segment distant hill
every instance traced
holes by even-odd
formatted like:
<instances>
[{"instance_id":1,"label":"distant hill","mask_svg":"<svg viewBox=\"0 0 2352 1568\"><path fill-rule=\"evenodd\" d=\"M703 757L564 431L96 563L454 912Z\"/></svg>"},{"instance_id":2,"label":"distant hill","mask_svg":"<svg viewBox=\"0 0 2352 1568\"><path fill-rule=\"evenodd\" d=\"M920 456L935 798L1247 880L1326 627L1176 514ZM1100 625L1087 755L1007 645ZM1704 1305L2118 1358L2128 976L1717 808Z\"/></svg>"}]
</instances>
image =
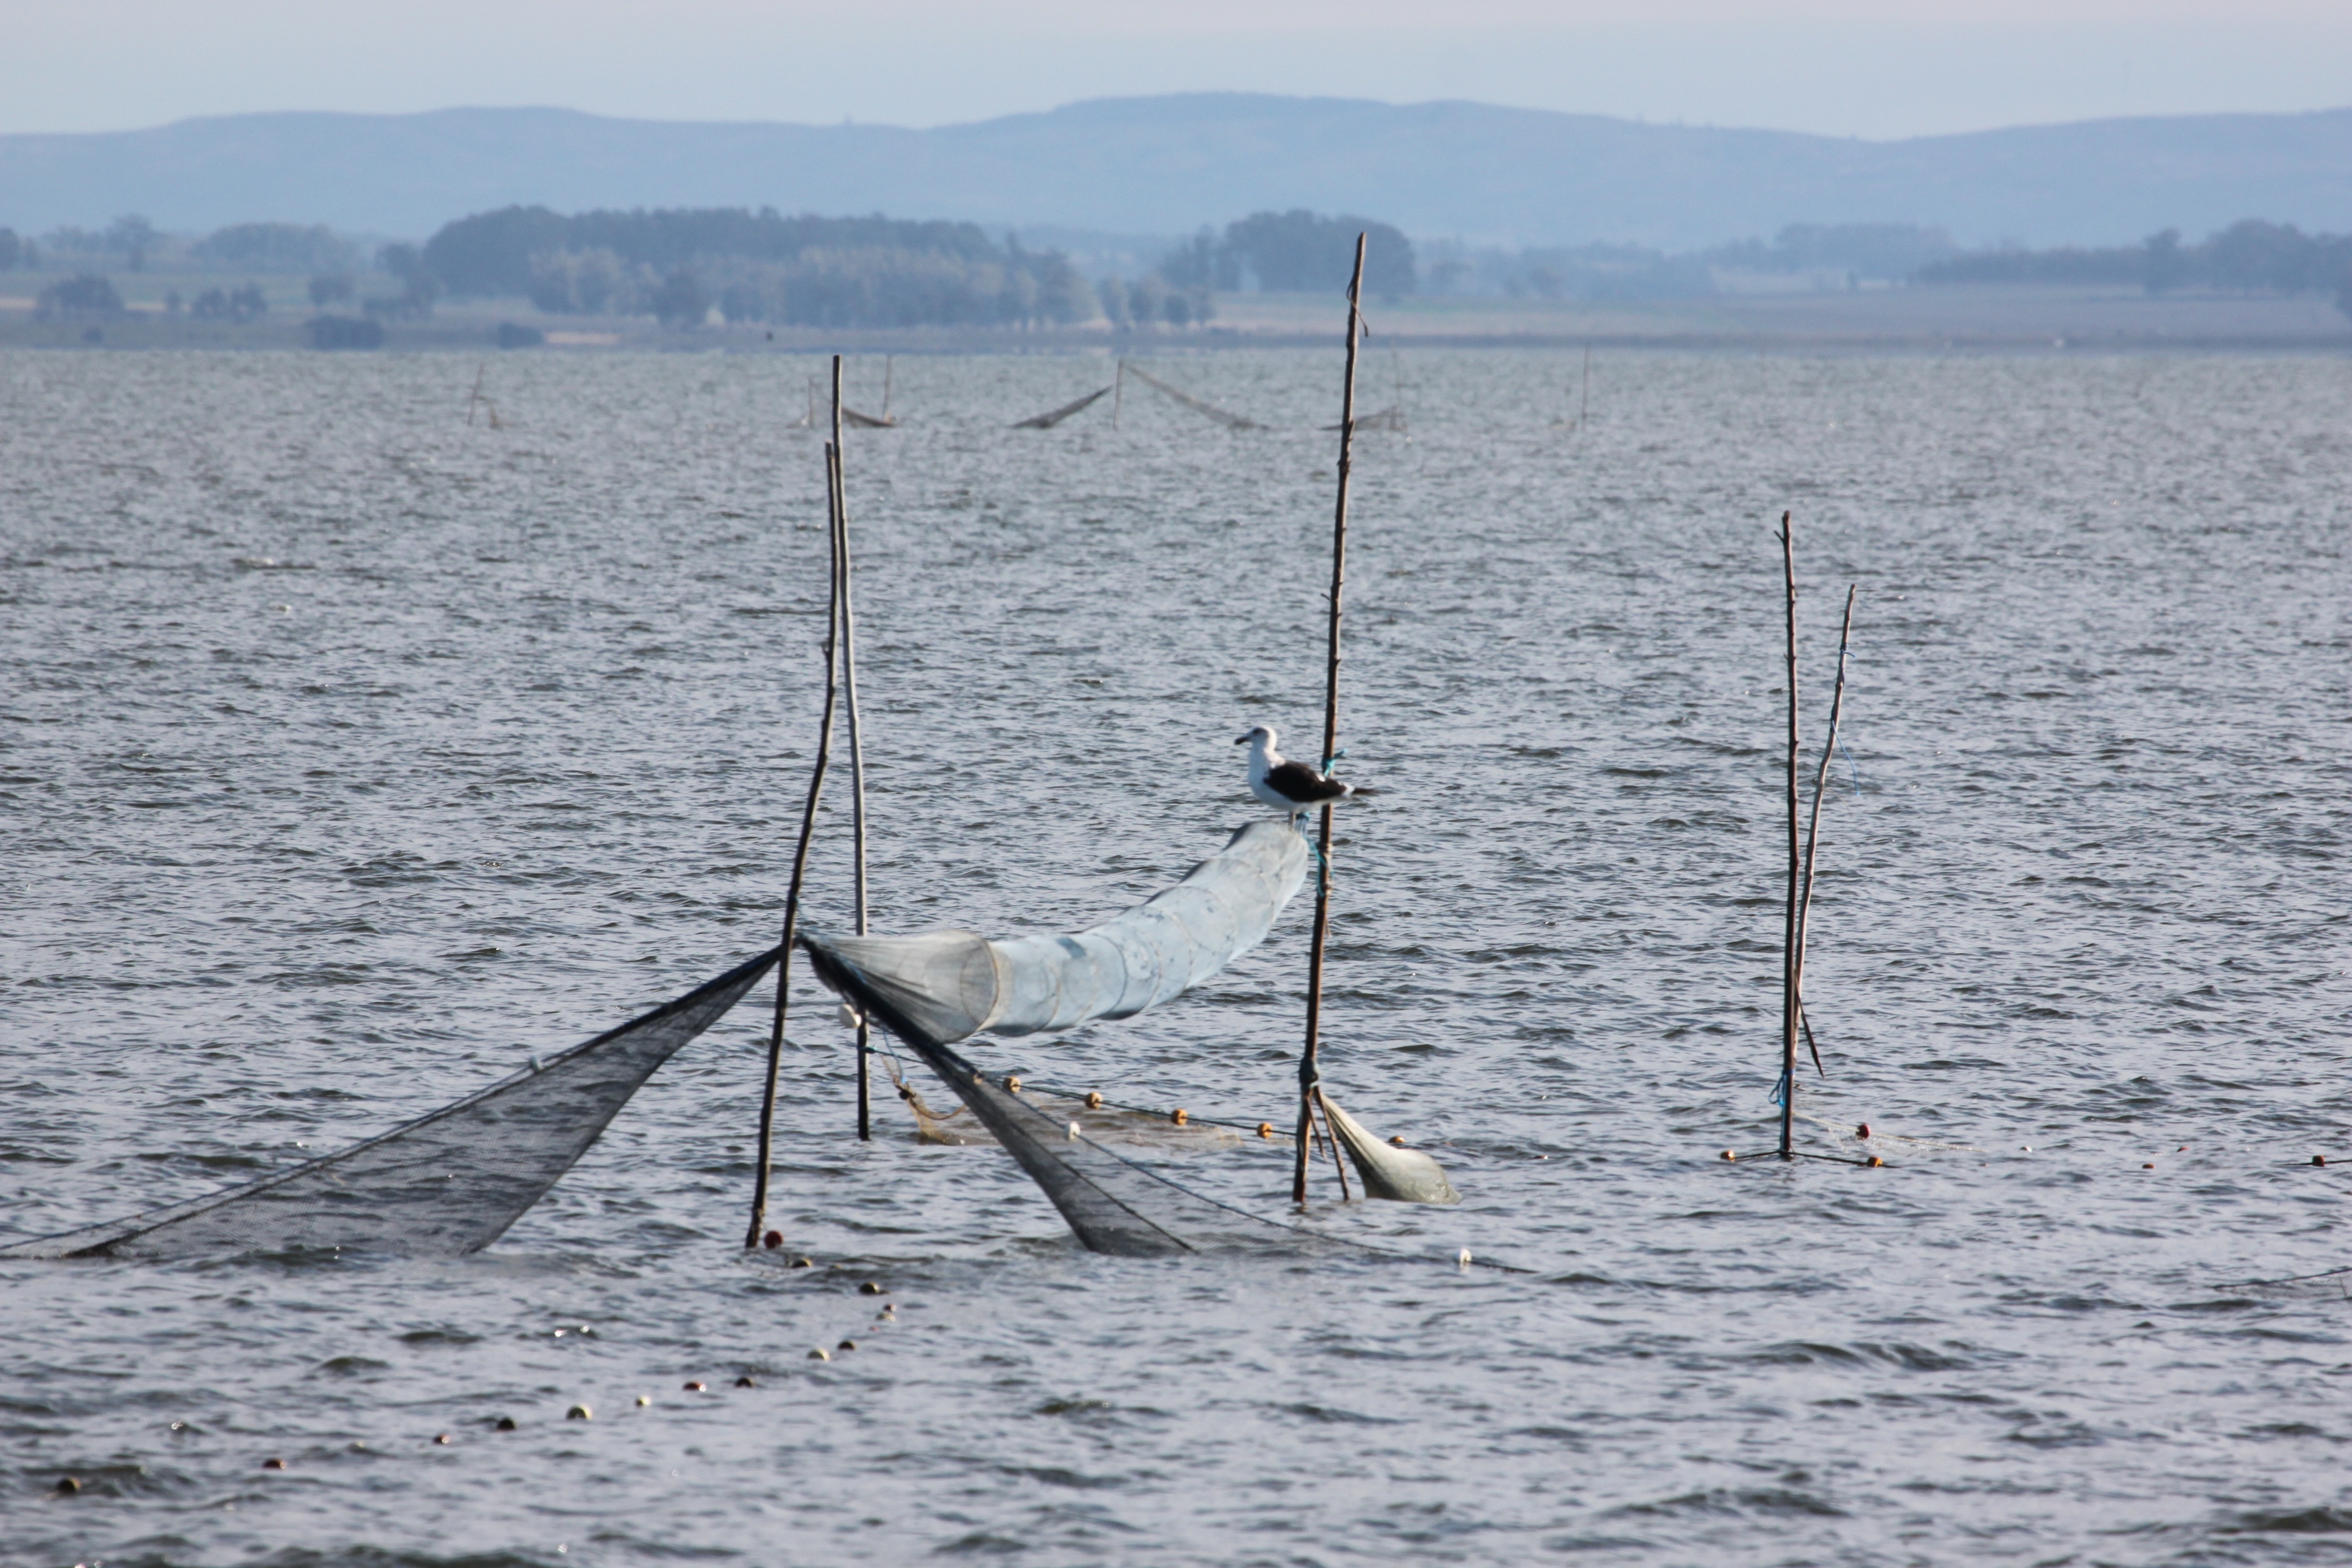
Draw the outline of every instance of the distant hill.
<instances>
[{"instance_id":1,"label":"distant hill","mask_svg":"<svg viewBox=\"0 0 2352 1568\"><path fill-rule=\"evenodd\" d=\"M520 202L558 208L730 205L1175 235L1270 207L1361 212L1416 235L1522 246L1628 241L1681 250L1808 223L1907 222L1944 226L1965 244L2113 245L2175 226L2193 237L2249 216L2337 232L2352 229L2352 110L2116 120L1888 142L1651 123L1457 102L1406 105L1239 93L1085 101L1052 111L923 131L877 126L642 122L550 109L458 110L400 116L287 112L197 120L125 133L0 136L0 223L27 233L139 212L170 231L267 218L419 239L450 218Z\"/></svg>"}]
</instances>

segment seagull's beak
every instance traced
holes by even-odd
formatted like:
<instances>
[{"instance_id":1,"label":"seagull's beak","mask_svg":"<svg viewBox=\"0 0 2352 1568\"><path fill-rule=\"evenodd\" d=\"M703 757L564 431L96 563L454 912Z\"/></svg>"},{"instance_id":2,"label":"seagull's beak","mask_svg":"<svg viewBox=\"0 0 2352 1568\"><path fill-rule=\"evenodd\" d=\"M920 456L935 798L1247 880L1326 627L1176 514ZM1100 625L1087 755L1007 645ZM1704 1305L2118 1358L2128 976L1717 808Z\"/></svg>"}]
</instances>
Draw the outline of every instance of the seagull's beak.
<instances>
[{"instance_id":1,"label":"seagull's beak","mask_svg":"<svg viewBox=\"0 0 2352 1568\"><path fill-rule=\"evenodd\" d=\"M1234 743L1237 745L1248 743L1253 737L1249 734L1244 734L1236 739Z\"/></svg>"}]
</instances>

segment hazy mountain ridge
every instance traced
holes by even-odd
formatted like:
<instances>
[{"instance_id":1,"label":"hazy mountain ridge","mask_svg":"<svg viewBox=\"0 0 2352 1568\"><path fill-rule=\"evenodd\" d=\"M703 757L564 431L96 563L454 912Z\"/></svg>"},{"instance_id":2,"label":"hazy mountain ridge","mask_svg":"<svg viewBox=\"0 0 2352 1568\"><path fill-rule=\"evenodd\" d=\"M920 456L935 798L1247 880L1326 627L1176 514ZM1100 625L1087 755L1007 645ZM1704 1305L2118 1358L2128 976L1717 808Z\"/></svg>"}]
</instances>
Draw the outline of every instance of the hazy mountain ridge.
<instances>
[{"instance_id":1,"label":"hazy mountain ridge","mask_svg":"<svg viewBox=\"0 0 2352 1568\"><path fill-rule=\"evenodd\" d=\"M263 217L422 238L450 218L517 202L557 208L730 205L1171 235L1269 207L1360 211L1417 235L1535 246L1626 240L1681 250L1775 231L1790 223L1907 222L1945 226L1964 243L2118 244L2171 226L2197 235L2252 215L2329 231L2352 229L2352 110L2101 121L1880 142L1779 132L1667 125L1459 102L1403 105L1239 93L1083 101L1055 110L923 131L882 126L632 121L553 109L455 110L404 116L286 113L195 120L134 132L0 136L0 222L29 232L139 212L166 229L195 230Z\"/></svg>"}]
</instances>

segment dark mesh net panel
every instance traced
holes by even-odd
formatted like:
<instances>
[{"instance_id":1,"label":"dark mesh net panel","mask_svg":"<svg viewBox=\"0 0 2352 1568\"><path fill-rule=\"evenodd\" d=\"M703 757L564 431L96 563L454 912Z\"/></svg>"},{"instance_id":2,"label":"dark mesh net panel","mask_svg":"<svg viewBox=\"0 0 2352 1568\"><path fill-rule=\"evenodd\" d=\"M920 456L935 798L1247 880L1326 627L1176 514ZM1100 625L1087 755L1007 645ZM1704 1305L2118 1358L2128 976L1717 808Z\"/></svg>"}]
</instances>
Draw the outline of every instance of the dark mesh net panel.
<instances>
[{"instance_id":1,"label":"dark mesh net panel","mask_svg":"<svg viewBox=\"0 0 2352 1568\"><path fill-rule=\"evenodd\" d=\"M1290 1256L1373 1256L1377 1250L1262 1219L1192 1192L1074 1131L1073 1125L986 1079L973 1064L950 1047L929 1038L893 1006L889 994L864 984L858 969L837 959L823 939L801 939L822 979L897 1035L936 1072L1050 1198L1083 1245L1097 1253L1138 1257L1211 1253L1275 1253Z\"/></svg>"},{"instance_id":2,"label":"dark mesh net panel","mask_svg":"<svg viewBox=\"0 0 2352 1568\"><path fill-rule=\"evenodd\" d=\"M0 1258L95 1257L172 1258L257 1251L344 1248L425 1257L455 1257L475 1252L498 1238L574 1163L652 1072L733 1007L774 963L781 950L772 950L660 1007L457 1102L351 1149L223 1193L124 1219L0 1248Z\"/></svg>"}]
</instances>

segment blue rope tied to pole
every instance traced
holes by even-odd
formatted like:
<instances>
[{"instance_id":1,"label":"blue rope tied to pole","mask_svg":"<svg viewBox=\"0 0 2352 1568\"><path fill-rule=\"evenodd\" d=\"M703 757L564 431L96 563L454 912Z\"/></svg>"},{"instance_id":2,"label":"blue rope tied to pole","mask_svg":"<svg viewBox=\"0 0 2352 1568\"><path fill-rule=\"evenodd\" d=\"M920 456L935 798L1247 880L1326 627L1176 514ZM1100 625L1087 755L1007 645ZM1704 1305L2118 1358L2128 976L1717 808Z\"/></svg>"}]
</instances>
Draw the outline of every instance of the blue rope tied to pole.
<instances>
[{"instance_id":1,"label":"blue rope tied to pole","mask_svg":"<svg viewBox=\"0 0 2352 1568\"><path fill-rule=\"evenodd\" d=\"M1318 866L1318 876L1328 881L1329 867L1322 853L1317 835L1307 832L1306 827L1307 815L1302 813L1294 816L1292 819L1306 841ZM1338 760L1349 755L1348 749L1343 748L1325 759L1320 771L1323 777L1328 778Z\"/></svg>"},{"instance_id":2,"label":"blue rope tied to pole","mask_svg":"<svg viewBox=\"0 0 2352 1568\"><path fill-rule=\"evenodd\" d=\"M1769 1098L1769 1103L1775 1105L1785 1105L1790 1084L1789 1075L1784 1069L1778 1079L1774 1089Z\"/></svg>"},{"instance_id":3,"label":"blue rope tied to pole","mask_svg":"<svg viewBox=\"0 0 2352 1568\"><path fill-rule=\"evenodd\" d=\"M1836 740L1837 750L1843 755L1848 763L1851 785L1857 799L1863 795L1858 768L1848 748L1844 735L1842 731ZM1847 662L1859 662L1858 654L1853 651L1853 645L1849 643L1845 652Z\"/></svg>"}]
</instances>

